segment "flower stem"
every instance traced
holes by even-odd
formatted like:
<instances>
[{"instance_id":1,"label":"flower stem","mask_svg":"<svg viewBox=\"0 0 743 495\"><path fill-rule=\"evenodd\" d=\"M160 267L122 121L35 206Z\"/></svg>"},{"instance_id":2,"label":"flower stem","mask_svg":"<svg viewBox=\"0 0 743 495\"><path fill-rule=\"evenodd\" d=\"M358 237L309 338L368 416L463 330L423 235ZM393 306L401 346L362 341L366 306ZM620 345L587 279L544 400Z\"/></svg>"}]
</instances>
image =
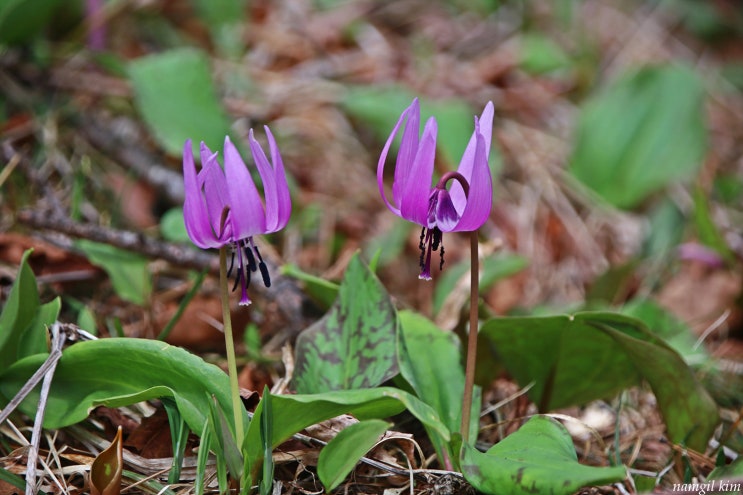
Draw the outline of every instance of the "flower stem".
<instances>
[{"instance_id":1,"label":"flower stem","mask_svg":"<svg viewBox=\"0 0 743 495\"><path fill-rule=\"evenodd\" d=\"M220 259L220 294L222 302L222 312L228 367L228 371L232 400L237 444L241 446L244 436L243 425L241 412L243 407L239 391L235 351L233 336L229 303L229 290L227 276L227 246L222 246L219 251Z\"/></svg>"},{"instance_id":2,"label":"flower stem","mask_svg":"<svg viewBox=\"0 0 743 495\"><path fill-rule=\"evenodd\" d=\"M478 252L479 248L477 231L470 232L471 268L470 318L467 349L465 375L465 384L464 388L461 427L460 432L465 444L469 442L469 435L471 414L472 410L473 394L477 348L478 326L479 277L479 257Z\"/></svg>"}]
</instances>

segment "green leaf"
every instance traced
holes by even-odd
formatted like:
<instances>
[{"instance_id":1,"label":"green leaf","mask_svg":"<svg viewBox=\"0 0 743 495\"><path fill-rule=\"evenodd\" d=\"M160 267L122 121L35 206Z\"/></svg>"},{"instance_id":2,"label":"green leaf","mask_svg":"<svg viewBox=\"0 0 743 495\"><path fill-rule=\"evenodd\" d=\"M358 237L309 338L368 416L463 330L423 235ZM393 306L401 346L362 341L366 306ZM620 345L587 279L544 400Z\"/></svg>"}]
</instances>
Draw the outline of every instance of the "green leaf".
<instances>
[{"instance_id":1,"label":"green leaf","mask_svg":"<svg viewBox=\"0 0 743 495\"><path fill-rule=\"evenodd\" d=\"M621 310L622 313L640 320L656 335L660 337L677 352L681 355L687 364L691 366L699 366L710 362L710 356L703 345L697 346L697 339L689 326L669 312L650 300L633 300L625 305Z\"/></svg>"},{"instance_id":2,"label":"green leaf","mask_svg":"<svg viewBox=\"0 0 743 495\"><path fill-rule=\"evenodd\" d=\"M135 304L142 305L146 303L152 291L152 282L147 259L136 254L116 248L112 246L82 239L75 242L78 247L84 252L91 263L103 269L109 275L114 289L119 297Z\"/></svg>"},{"instance_id":3,"label":"green leaf","mask_svg":"<svg viewBox=\"0 0 743 495\"><path fill-rule=\"evenodd\" d=\"M428 431L433 431L447 442L450 438L449 431L432 408L410 394L394 388L380 387L369 389L335 391L320 394L272 395L273 428L273 447L275 447L306 427L342 414L350 414L361 420L386 418L397 414L406 409L424 425ZM243 443L243 450L252 476L257 476L263 459L263 450L260 439L260 417L263 411L262 401L257 407Z\"/></svg>"},{"instance_id":4,"label":"green leaf","mask_svg":"<svg viewBox=\"0 0 743 495\"><path fill-rule=\"evenodd\" d=\"M213 41L220 51L226 55L237 57L244 52L245 48L243 37L243 29L246 19L246 0L191 0L197 10L199 15L204 21L210 30Z\"/></svg>"},{"instance_id":5,"label":"green leaf","mask_svg":"<svg viewBox=\"0 0 743 495\"><path fill-rule=\"evenodd\" d=\"M213 85L208 59L202 52L192 49L179 49L135 59L130 63L129 72L135 95L135 102L139 111L157 139L167 152L177 156L181 154L186 140L193 139L195 147L202 140L212 149L221 149L222 143L229 130L229 122Z\"/></svg>"},{"instance_id":6,"label":"green leaf","mask_svg":"<svg viewBox=\"0 0 743 495\"><path fill-rule=\"evenodd\" d=\"M272 455L273 445L272 441L273 433L273 413L272 396L267 386L264 386L263 396L261 401L264 413L260 417L260 435L264 461L263 466L263 472L260 487L260 491L261 495L269 495L272 491L273 484L274 466Z\"/></svg>"},{"instance_id":7,"label":"green leaf","mask_svg":"<svg viewBox=\"0 0 743 495\"><path fill-rule=\"evenodd\" d=\"M23 254L17 276L14 282L0 316L0 374L22 356L20 347L25 331L33 322L40 304L35 276L28 263L28 258L33 250L27 250Z\"/></svg>"},{"instance_id":8,"label":"green leaf","mask_svg":"<svg viewBox=\"0 0 743 495\"><path fill-rule=\"evenodd\" d=\"M681 356L661 339L651 333L642 322L630 317L612 313L594 313L588 312L568 316L496 318L484 323L480 335L489 340L503 364L522 386L535 381L528 395L543 411L557 409L615 395L621 390L645 380L650 384L666 423L669 436L673 442L682 443L702 451L719 420L716 406L705 390L701 387Z\"/></svg>"},{"instance_id":9,"label":"green leaf","mask_svg":"<svg viewBox=\"0 0 743 495\"><path fill-rule=\"evenodd\" d=\"M20 358L35 354L48 352L48 333L47 328L53 324L57 319L61 308L61 299L58 297L49 302L41 305L37 308L37 314L33 321L23 334L20 344L18 358Z\"/></svg>"},{"instance_id":10,"label":"green leaf","mask_svg":"<svg viewBox=\"0 0 743 495\"><path fill-rule=\"evenodd\" d=\"M701 243L714 250L728 262L731 263L735 261L735 258L723 235L713 221L711 211L710 213L709 199L705 193L701 188L697 187L694 192L694 221L697 234Z\"/></svg>"},{"instance_id":11,"label":"green leaf","mask_svg":"<svg viewBox=\"0 0 743 495\"><path fill-rule=\"evenodd\" d=\"M399 367L402 375L412 387L418 398L433 408L450 431L458 431L461 423L462 401L465 380L461 360L460 342L455 333L443 331L428 319L413 311L400 311L400 331Z\"/></svg>"},{"instance_id":12,"label":"green leaf","mask_svg":"<svg viewBox=\"0 0 743 495\"><path fill-rule=\"evenodd\" d=\"M565 428L554 419L544 416L535 416L523 425L520 429L489 449L485 454L468 445L464 445L462 465L464 476L477 490L485 494L510 495L534 494L569 495L588 485L600 485L622 481L626 475L624 466L608 467L597 467L582 465L578 461L571 437Z\"/></svg>"},{"instance_id":13,"label":"green leaf","mask_svg":"<svg viewBox=\"0 0 743 495\"><path fill-rule=\"evenodd\" d=\"M570 161L569 172L580 181L596 192L609 203L620 208L633 208L653 193L662 189L671 183L691 179L700 167L705 153L707 142L704 117L704 90L698 76L691 69L680 66L660 66L641 69L623 78L607 88L584 105L578 122L575 147Z\"/></svg>"},{"instance_id":14,"label":"green leaf","mask_svg":"<svg viewBox=\"0 0 743 495\"><path fill-rule=\"evenodd\" d=\"M568 67L570 63L570 59L565 52L556 42L540 33L536 32L522 35L520 39L520 65L527 71L536 74L540 74Z\"/></svg>"},{"instance_id":15,"label":"green leaf","mask_svg":"<svg viewBox=\"0 0 743 495\"><path fill-rule=\"evenodd\" d=\"M396 343L397 323L396 311L384 287L356 253L349 262L335 302L328 313L298 336L296 346L296 368L294 378L294 385L298 393L314 393L332 390L364 388L377 386L397 373Z\"/></svg>"},{"instance_id":16,"label":"green leaf","mask_svg":"<svg viewBox=\"0 0 743 495\"><path fill-rule=\"evenodd\" d=\"M125 338L110 338L76 343L64 350L55 372L44 422L45 428L56 429L84 420L92 408L101 405L118 407L154 398L172 397L191 431L201 432L209 410L209 398L214 395L224 411L231 411L228 377L223 371L182 349L155 340ZM48 356L37 354L18 361L0 376L0 393L7 399L11 399ZM37 411L38 388L20 405L20 410L31 416Z\"/></svg>"},{"instance_id":17,"label":"green leaf","mask_svg":"<svg viewBox=\"0 0 743 495\"><path fill-rule=\"evenodd\" d=\"M49 22L55 11L61 4L61 0L6 0L0 3L0 44L18 44L27 42L37 36Z\"/></svg>"},{"instance_id":18,"label":"green leaf","mask_svg":"<svg viewBox=\"0 0 743 495\"><path fill-rule=\"evenodd\" d=\"M161 218L159 226L162 237L167 240L173 242L181 242L186 243L191 241L186 230L182 207L170 208Z\"/></svg>"},{"instance_id":19,"label":"green leaf","mask_svg":"<svg viewBox=\"0 0 743 495\"><path fill-rule=\"evenodd\" d=\"M350 425L337 434L320 452L317 468L319 478L328 493L332 492L346 477L353 469L361 458L372 448L391 425L383 420L369 420Z\"/></svg>"}]
</instances>

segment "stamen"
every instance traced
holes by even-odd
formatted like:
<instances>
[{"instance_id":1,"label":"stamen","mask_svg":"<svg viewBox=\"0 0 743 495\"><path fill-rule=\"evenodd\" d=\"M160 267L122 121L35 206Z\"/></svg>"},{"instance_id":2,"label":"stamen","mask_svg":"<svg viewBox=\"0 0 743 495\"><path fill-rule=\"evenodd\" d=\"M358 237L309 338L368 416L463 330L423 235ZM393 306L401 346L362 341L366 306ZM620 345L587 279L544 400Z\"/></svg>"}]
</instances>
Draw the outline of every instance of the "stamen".
<instances>
[{"instance_id":1,"label":"stamen","mask_svg":"<svg viewBox=\"0 0 743 495\"><path fill-rule=\"evenodd\" d=\"M424 267L425 247L424 240L426 232L426 228L424 227L423 226L421 233L419 245L420 254L419 261L419 267L420 267L422 271Z\"/></svg>"},{"instance_id":2,"label":"stamen","mask_svg":"<svg viewBox=\"0 0 743 495\"><path fill-rule=\"evenodd\" d=\"M434 227L433 229L432 245L431 247L433 251L437 251L442 240L443 235L441 231L438 227Z\"/></svg>"},{"instance_id":3,"label":"stamen","mask_svg":"<svg viewBox=\"0 0 743 495\"><path fill-rule=\"evenodd\" d=\"M248 260L247 267L250 271L255 272L257 268L257 266L256 261L251 249L247 244L244 249L246 256Z\"/></svg>"},{"instance_id":4,"label":"stamen","mask_svg":"<svg viewBox=\"0 0 743 495\"><path fill-rule=\"evenodd\" d=\"M264 261L261 256L257 246L253 245L253 249L259 261L258 266L261 273L264 284L267 288L271 286L270 274L269 273L266 265Z\"/></svg>"},{"instance_id":5,"label":"stamen","mask_svg":"<svg viewBox=\"0 0 743 495\"><path fill-rule=\"evenodd\" d=\"M231 252L231 259L230 266L227 272L227 277L228 279L231 275L232 271L234 267L235 256L235 252L234 248ZM239 249L239 247L236 248Z\"/></svg>"},{"instance_id":6,"label":"stamen","mask_svg":"<svg viewBox=\"0 0 743 495\"><path fill-rule=\"evenodd\" d=\"M444 247L442 242L440 252L440 266L439 264L440 271L442 270L445 262L444 256L445 252Z\"/></svg>"}]
</instances>

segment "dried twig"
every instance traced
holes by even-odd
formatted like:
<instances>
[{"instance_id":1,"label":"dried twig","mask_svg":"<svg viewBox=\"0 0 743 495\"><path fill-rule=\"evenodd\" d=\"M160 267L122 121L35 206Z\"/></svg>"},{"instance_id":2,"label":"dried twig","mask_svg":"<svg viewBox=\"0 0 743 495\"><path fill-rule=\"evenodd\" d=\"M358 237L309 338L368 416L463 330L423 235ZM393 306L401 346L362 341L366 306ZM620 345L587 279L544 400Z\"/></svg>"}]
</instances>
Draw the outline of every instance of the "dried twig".
<instances>
[{"instance_id":1,"label":"dried twig","mask_svg":"<svg viewBox=\"0 0 743 495\"><path fill-rule=\"evenodd\" d=\"M51 352L45 363L49 363L48 368L44 375L40 393L39 401L33 429L31 443L28 456L26 475L26 495L35 495L38 491L36 484L36 468L43 423L49 393L56 366L62 354L62 349L66 338L66 334L60 330L59 322L55 322L51 328Z\"/></svg>"}]
</instances>

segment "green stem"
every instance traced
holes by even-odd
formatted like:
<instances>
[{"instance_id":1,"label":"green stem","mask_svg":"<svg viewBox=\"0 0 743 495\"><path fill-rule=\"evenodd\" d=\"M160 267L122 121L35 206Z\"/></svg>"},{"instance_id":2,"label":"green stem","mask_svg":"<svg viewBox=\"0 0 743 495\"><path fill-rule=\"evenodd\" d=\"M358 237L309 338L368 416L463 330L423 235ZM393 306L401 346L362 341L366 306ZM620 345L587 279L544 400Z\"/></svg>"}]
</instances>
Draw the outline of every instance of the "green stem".
<instances>
[{"instance_id":1,"label":"green stem","mask_svg":"<svg viewBox=\"0 0 743 495\"><path fill-rule=\"evenodd\" d=\"M229 377L232 400L237 444L241 445L244 438L242 416L241 412L243 408L239 390L235 351L233 336L229 303L229 291L227 277L227 246L222 246L219 251L220 259L220 292L222 303L223 331L224 330Z\"/></svg>"},{"instance_id":2,"label":"green stem","mask_svg":"<svg viewBox=\"0 0 743 495\"><path fill-rule=\"evenodd\" d=\"M466 361L465 376L465 384L463 398L462 416L460 433L465 444L469 443L469 437L470 423L472 408L476 358L477 351L478 321L479 283L479 260L478 251L479 247L477 231L472 231L470 235L471 261L471 283L469 328Z\"/></svg>"}]
</instances>

